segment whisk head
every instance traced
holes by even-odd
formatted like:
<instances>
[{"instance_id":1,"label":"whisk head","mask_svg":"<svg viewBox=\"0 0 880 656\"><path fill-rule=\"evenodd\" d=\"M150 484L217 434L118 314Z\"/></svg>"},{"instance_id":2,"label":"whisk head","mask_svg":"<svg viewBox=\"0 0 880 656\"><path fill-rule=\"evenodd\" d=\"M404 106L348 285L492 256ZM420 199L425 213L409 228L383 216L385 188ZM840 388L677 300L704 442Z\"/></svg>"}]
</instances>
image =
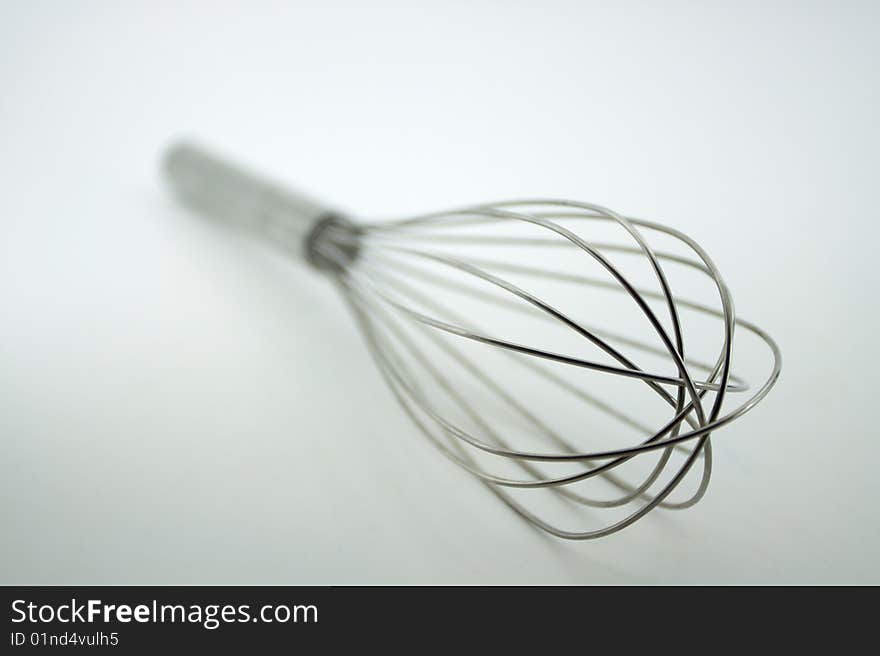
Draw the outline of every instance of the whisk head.
<instances>
[{"instance_id":1,"label":"whisk head","mask_svg":"<svg viewBox=\"0 0 880 656\"><path fill-rule=\"evenodd\" d=\"M686 508L704 495L712 472L711 435L752 409L768 392L780 374L781 358L777 344L757 326L735 316L731 295L713 261L691 237L660 224L624 217L599 206L559 200L532 200L481 205L389 222L353 224L334 216L319 222L307 241L308 259L335 279L390 390L417 428L449 459L472 474L530 523L561 538L588 539L609 535L637 521L655 507ZM772 359L763 382L751 388L731 370L735 327L766 344ZM587 528L560 528L574 513L586 515ZM672 495L681 486L687 493Z\"/></svg>"}]
</instances>

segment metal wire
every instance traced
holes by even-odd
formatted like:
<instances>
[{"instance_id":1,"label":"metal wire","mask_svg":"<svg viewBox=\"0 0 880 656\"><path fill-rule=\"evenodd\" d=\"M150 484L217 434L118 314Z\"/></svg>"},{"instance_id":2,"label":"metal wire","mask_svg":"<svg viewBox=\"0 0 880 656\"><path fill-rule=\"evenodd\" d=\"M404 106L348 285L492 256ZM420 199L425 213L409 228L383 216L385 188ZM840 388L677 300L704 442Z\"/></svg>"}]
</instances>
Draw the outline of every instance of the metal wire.
<instances>
[{"instance_id":1,"label":"metal wire","mask_svg":"<svg viewBox=\"0 0 880 656\"><path fill-rule=\"evenodd\" d=\"M382 223L328 225L310 245L321 259L338 265L324 269L337 285L363 335L370 352L394 397L422 434L449 459L476 477L506 504L533 525L557 537L579 540L603 537L627 527L657 507L676 509L692 506L705 494L712 472L711 435L745 414L764 398L780 376L781 354L775 342L757 325L735 316L732 298L715 264L698 244L683 233L657 223L624 217L593 204L541 199L488 204ZM584 410L599 411L644 437L628 446L586 451L540 415L539 401L512 390L509 380L474 356L473 347L491 350ZM656 344L582 321L510 277L586 290L614 290L626 295L643 317ZM505 324L488 328L470 312L459 310L465 301L517 312L568 331L598 350L605 362L509 339L500 334ZM643 383L672 413L659 428L653 428L596 396L561 371L591 371ZM513 496L515 490L544 490L572 504L597 509L628 508L628 514L587 530L568 530L551 523ZM773 358L768 376L738 407L721 414L728 393L745 393L749 386L731 372L734 328L739 327L763 341ZM713 364L685 355L685 335L679 314L683 309L721 321L721 346ZM721 308L674 295L663 264L679 266L712 282ZM544 268L545 255L559 250L585 258L605 275L585 276L578 271ZM649 266L653 285L636 285L611 256L642 256ZM520 422L520 430L504 425L461 383L464 378ZM622 244L591 239L584 232L599 221L618 226L631 242ZM617 473L624 464L653 453L658 461L635 483ZM667 499L700 460L702 471L695 491L681 502ZM601 479L618 492L607 500L573 491L574 484ZM687 249L688 255L652 249L642 232L665 236ZM642 357L665 357L675 373L661 373L639 367L636 351ZM486 257L486 251L507 247L536 251L528 260L519 251L515 260ZM521 475L494 473L483 463L488 457L514 465ZM512 225L529 226L529 236L474 232ZM528 450L517 446L525 435L539 435L549 447ZM563 475L547 475L538 464L576 467ZM676 452L683 461L673 465Z\"/></svg>"}]
</instances>

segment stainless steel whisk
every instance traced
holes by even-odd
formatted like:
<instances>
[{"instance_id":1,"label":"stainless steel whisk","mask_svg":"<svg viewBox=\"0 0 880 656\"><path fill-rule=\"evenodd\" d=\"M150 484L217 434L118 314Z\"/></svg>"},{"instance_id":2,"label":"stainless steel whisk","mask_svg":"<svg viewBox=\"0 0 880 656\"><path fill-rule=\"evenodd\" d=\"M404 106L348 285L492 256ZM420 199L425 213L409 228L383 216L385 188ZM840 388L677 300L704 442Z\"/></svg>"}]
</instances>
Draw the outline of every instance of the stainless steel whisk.
<instances>
[{"instance_id":1,"label":"stainless steel whisk","mask_svg":"<svg viewBox=\"0 0 880 656\"><path fill-rule=\"evenodd\" d=\"M781 354L775 342L756 325L735 316L730 293L709 255L687 235L658 223L628 218L597 205L561 200L528 200L486 204L387 222L353 222L341 214L225 162L192 144L174 145L163 162L168 180L182 202L204 213L260 232L283 248L296 253L335 282L352 313L382 375L399 404L419 429L445 456L486 484L498 497L530 523L560 538L591 539L609 535L637 521L655 507L688 508L705 493L713 467L710 434L748 412L766 396L780 374ZM596 409L641 436L630 446L584 451L539 411L543 403L530 389L540 381L548 402L571 399L578 413ZM569 312L587 290L620 291L650 331L653 343L587 324ZM645 387L672 415L657 427L649 427L586 390L583 377L600 374ZM559 529L514 496L517 489L553 491L563 503L598 509L625 509L627 514L588 531ZM738 407L721 414L727 392L744 392L748 387L730 371L735 326L754 334L768 346L774 362L765 381ZM520 325L510 317L520 314L566 332L601 355L599 360L537 344L506 337L505 331ZM712 318L721 328L721 346L714 364L685 356L682 310ZM674 296L665 268L668 264L707 278L717 294L720 308ZM631 275L611 257L643 257L653 286L633 284ZM695 491L683 502L667 499L699 460L703 470ZM636 484L619 475L619 469L652 454L656 459ZM686 256L652 249L643 234L663 235L687 249ZM547 293L532 291L540 285L564 287L577 296L564 311ZM575 485L599 480L617 492L610 499L574 492ZM601 241L583 232L605 223L628 238L628 243ZM665 374L638 365L635 354L672 364ZM493 471L488 463L507 463L517 473ZM537 449L518 446L526 438L548 445ZM579 415L566 410L555 415L570 422ZM547 252L564 268L546 267ZM546 474L546 466L566 468L563 474ZM493 248L508 255L494 259L485 257ZM581 258L576 265L563 265L563 256ZM600 275L585 275L581 265L594 267ZM483 355L496 359L495 365L481 363ZM477 317L488 312L489 329ZM520 373L500 374L508 364Z\"/></svg>"}]
</instances>

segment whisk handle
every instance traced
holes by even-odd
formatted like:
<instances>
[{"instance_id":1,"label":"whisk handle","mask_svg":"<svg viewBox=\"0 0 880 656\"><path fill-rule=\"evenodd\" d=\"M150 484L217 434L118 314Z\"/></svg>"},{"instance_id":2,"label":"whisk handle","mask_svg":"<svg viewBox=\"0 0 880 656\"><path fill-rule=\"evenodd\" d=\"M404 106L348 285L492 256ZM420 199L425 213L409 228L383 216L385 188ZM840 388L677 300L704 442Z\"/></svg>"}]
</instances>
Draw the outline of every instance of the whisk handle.
<instances>
[{"instance_id":1,"label":"whisk handle","mask_svg":"<svg viewBox=\"0 0 880 656\"><path fill-rule=\"evenodd\" d=\"M320 204L226 161L195 144L180 141L166 151L163 163L164 173L173 190L184 204L208 216L263 234L284 248L303 254L305 241L319 222L332 214L329 209Z\"/></svg>"}]
</instances>

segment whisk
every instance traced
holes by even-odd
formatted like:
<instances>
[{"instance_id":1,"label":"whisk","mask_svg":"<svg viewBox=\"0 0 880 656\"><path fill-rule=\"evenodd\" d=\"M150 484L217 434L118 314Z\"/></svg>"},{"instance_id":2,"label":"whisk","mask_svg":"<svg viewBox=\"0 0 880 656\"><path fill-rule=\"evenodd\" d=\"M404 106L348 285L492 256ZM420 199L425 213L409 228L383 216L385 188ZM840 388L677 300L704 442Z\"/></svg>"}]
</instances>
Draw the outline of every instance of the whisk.
<instances>
[{"instance_id":1,"label":"whisk","mask_svg":"<svg viewBox=\"0 0 880 656\"><path fill-rule=\"evenodd\" d=\"M226 162L193 144L181 143L168 150L163 164L167 178L180 200L194 209L261 234L288 252L295 253L336 283L388 388L417 428L444 456L477 478L527 522L557 537L578 540L604 537L631 525L656 507L678 509L692 506L705 494L712 471L711 434L747 413L765 397L780 375L781 353L776 343L757 325L735 316L731 295L713 261L698 244L682 232L654 222L629 218L597 205L563 200L524 200L485 204L384 222L358 222ZM763 340L773 360L765 380L736 408L721 412L729 393L746 393L750 387L731 372L734 331L737 327ZM685 355L685 314L712 327L714 361ZM574 509L584 511L595 525L586 531L561 528L547 517ZM717 301L708 305L673 294L670 270L685 275L675 289L707 286ZM634 395L637 387L645 418L664 410L652 424L631 415L640 403L628 401L626 411L596 392ZM674 502L670 496L699 462L702 471L686 498ZM552 497L553 508L536 509L521 497L541 492ZM685 251L654 250L645 237L647 233ZM602 320L615 318L625 329L613 330ZM706 340L688 335L688 342L704 348ZM620 431L632 433L623 447L618 444ZM583 312L601 323L585 322Z\"/></svg>"}]
</instances>

